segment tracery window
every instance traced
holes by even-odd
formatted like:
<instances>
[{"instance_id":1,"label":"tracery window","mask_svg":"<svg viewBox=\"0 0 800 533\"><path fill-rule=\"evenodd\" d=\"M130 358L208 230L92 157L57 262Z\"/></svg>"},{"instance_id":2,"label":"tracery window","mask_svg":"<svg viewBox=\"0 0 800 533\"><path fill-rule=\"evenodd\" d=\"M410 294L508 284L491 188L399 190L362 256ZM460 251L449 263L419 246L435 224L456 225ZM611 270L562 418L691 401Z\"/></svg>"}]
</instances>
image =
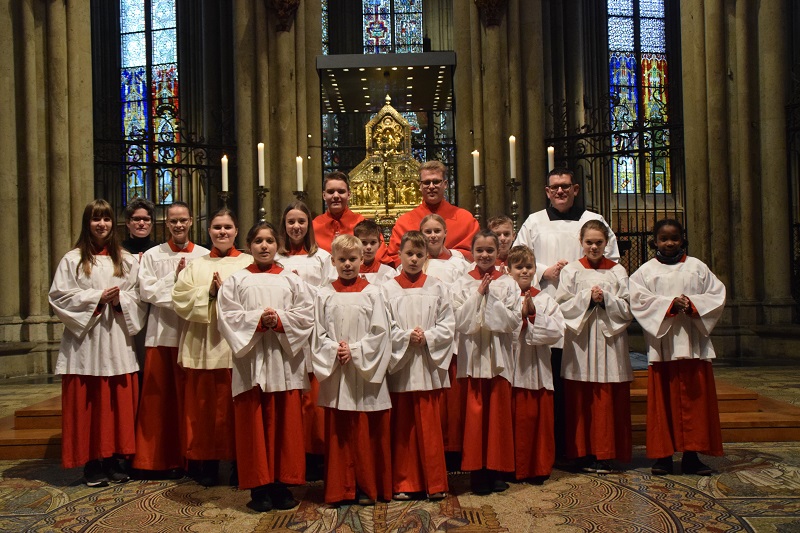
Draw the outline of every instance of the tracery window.
<instances>
[{"instance_id":1,"label":"tracery window","mask_svg":"<svg viewBox=\"0 0 800 533\"><path fill-rule=\"evenodd\" d=\"M177 22L175 0L120 0L121 59L120 86L123 137L126 142L125 157L124 203L137 196L149 199L157 204L168 204L180 198L180 177L171 165L179 163L180 154L173 145L181 140L177 123L179 107L179 85L177 51Z\"/></svg>"},{"instance_id":2,"label":"tracery window","mask_svg":"<svg viewBox=\"0 0 800 533\"><path fill-rule=\"evenodd\" d=\"M673 189L669 155L669 129L665 127L668 123L668 67L666 39L665 0L607 0L608 23L609 83L611 97L610 118L612 137L612 184L614 193L671 193Z\"/></svg>"},{"instance_id":3,"label":"tracery window","mask_svg":"<svg viewBox=\"0 0 800 533\"><path fill-rule=\"evenodd\" d=\"M404 53L423 52L422 0L363 0L363 39L364 53Z\"/></svg>"}]
</instances>

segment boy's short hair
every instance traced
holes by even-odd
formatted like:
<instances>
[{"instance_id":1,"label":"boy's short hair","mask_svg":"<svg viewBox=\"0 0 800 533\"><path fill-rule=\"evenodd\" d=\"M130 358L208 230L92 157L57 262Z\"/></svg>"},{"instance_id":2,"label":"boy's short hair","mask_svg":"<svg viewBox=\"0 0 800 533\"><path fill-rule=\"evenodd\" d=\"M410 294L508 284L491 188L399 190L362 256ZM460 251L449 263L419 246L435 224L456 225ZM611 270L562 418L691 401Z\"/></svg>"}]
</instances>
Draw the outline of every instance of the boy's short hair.
<instances>
[{"instance_id":1,"label":"boy's short hair","mask_svg":"<svg viewBox=\"0 0 800 533\"><path fill-rule=\"evenodd\" d=\"M348 191L350 190L349 181L349 176L343 172L339 171L334 171L324 175L322 187L324 191L328 181L333 180L339 180L344 182Z\"/></svg>"},{"instance_id":2,"label":"boy's short hair","mask_svg":"<svg viewBox=\"0 0 800 533\"><path fill-rule=\"evenodd\" d=\"M131 221L132 218L135 211L139 209L145 209L152 220L155 212L155 205L150 201L140 197L136 197L129 201L124 211L126 223Z\"/></svg>"},{"instance_id":3,"label":"boy's short hair","mask_svg":"<svg viewBox=\"0 0 800 533\"><path fill-rule=\"evenodd\" d=\"M534 252L526 245L516 245L510 249L505 263L509 266L526 261L532 261L534 265L536 264Z\"/></svg>"},{"instance_id":4,"label":"boy's short hair","mask_svg":"<svg viewBox=\"0 0 800 533\"><path fill-rule=\"evenodd\" d=\"M409 242L413 247L420 248L425 250L427 246L427 240L424 235L424 234L416 230L412 230L407 232L402 236L399 248L400 251L402 251L405 245Z\"/></svg>"},{"instance_id":5,"label":"boy's short hair","mask_svg":"<svg viewBox=\"0 0 800 533\"><path fill-rule=\"evenodd\" d=\"M435 213L430 214L425 216L420 222L420 230L423 225L432 220L436 221L438 223L446 230L447 228L446 222L443 217Z\"/></svg>"},{"instance_id":6,"label":"boy's short hair","mask_svg":"<svg viewBox=\"0 0 800 533\"><path fill-rule=\"evenodd\" d=\"M355 225L354 230L354 235L360 239L375 235L380 237L381 233L380 227L373 220L365 219Z\"/></svg>"},{"instance_id":7,"label":"boy's short hair","mask_svg":"<svg viewBox=\"0 0 800 533\"><path fill-rule=\"evenodd\" d=\"M500 226L504 224L510 224L513 228L513 223L512 219L508 216L503 214L489 218L487 222L487 228L493 230Z\"/></svg>"},{"instance_id":8,"label":"boy's short hair","mask_svg":"<svg viewBox=\"0 0 800 533\"><path fill-rule=\"evenodd\" d=\"M358 254L363 257L363 247L359 238L349 234L342 234L334 238L331 245L331 252L332 256L347 254L354 251L358 251Z\"/></svg>"}]
</instances>

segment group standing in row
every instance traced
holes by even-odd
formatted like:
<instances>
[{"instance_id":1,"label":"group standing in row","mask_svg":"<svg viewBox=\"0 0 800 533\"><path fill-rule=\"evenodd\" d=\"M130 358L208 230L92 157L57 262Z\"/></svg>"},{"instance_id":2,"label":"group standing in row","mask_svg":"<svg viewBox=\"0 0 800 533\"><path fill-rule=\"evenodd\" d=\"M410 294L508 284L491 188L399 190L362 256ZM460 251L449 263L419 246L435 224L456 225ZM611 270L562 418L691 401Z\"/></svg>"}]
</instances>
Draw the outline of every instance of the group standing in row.
<instances>
[{"instance_id":1,"label":"group standing in row","mask_svg":"<svg viewBox=\"0 0 800 533\"><path fill-rule=\"evenodd\" d=\"M79 243L58 265L49 300L65 327L56 373L63 374L63 466L83 466L86 483L93 486L128 479L115 457L133 456L133 468L174 473L186 467L204 486L218 483L219 460L234 461L238 487L251 490L251 509L291 508L297 503L286 486L303 483L308 472L324 477L326 502L372 503L377 499L443 498L447 493L447 465L472 473L472 490L479 494L505 490L508 478L540 483L548 477L557 456L575 460L583 470L605 474L631 458L630 365L626 328L635 316L649 345L647 448L654 474L672 474L672 455L683 450L683 473L710 474L696 453L723 454L711 363L714 353L709 336L724 307L725 288L702 262L686 255L683 229L676 220L659 221L653 231L656 256L629 277L620 264L615 237L602 217L574 205L580 190L568 169L554 169L547 178L548 209L530 215L516 237L509 217L494 217L483 231L469 213L444 201L446 168L432 161L419 169L423 204L398 219L387 248L378 226L349 210L347 175L327 174L322 188L328 211L315 219L302 201L288 205L277 228L262 221L248 231L246 254L233 247L239 228L234 214L225 208L210 216L211 251L188 241L192 218L189 206L179 201L167 209L168 242L133 256L116 243L112 207L100 199L86 206ZM145 326L146 356L140 394L133 335Z\"/></svg>"}]
</instances>

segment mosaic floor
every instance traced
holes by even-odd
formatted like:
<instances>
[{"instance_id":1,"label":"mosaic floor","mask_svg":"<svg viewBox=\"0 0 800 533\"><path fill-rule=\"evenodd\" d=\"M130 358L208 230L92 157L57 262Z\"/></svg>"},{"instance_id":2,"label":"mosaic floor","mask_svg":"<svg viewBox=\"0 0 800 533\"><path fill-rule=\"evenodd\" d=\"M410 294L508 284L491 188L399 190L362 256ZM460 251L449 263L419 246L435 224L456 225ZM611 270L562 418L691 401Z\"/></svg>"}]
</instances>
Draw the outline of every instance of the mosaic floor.
<instances>
[{"instance_id":1,"label":"mosaic floor","mask_svg":"<svg viewBox=\"0 0 800 533\"><path fill-rule=\"evenodd\" d=\"M54 461L0 461L0 531L67 531L204 532L231 531L385 532L562 531L615 531L634 532L729 531L800 532L800 442L727 444L725 457L706 459L717 472L708 478L679 475L652 477L642 448L634 449L634 462L626 472L602 476L557 471L541 486L514 484L504 493L481 497L470 494L467 475L451 475L451 496L440 502L393 502L372 507L349 506L333 507L322 504L322 485L318 483L292 489L303 503L292 511L257 514L244 507L250 494L230 487L203 488L188 479L173 481L137 481L101 489L90 489L81 484L82 469L64 470ZM714 369L717 376L778 399L800 405L800 368L727 368ZM9 380L0 386L0 416L11 414L15 408L57 395L60 384Z\"/></svg>"}]
</instances>

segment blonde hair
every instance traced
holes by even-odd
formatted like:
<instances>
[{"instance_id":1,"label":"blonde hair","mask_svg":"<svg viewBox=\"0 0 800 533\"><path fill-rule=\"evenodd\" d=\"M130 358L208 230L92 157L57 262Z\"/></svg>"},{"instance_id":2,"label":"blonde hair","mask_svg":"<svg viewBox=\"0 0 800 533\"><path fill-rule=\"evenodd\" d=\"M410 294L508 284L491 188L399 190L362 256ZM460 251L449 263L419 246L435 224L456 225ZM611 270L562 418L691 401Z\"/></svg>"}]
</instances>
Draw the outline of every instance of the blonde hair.
<instances>
[{"instance_id":1,"label":"blonde hair","mask_svg":"<svg viewBox=\"0 0 800 533\"><path fill-rule=\"evenodd\" d=\"M424 225L431 220L435 221L441 225L443 229L447 230L447 226L445 220L438 214L433 213L424 217L421 221L419 227L420 231Z\"/></svg>"},{"instance_id":2,"label":"blonde hair","mask_svg":"<svg viewBox=\"0 0 800 533\"><path fill-rule=\"evenodd\" d=\"M419 168L420 176L423 171L432 171L440 174L443 180L447 180L447 168L442 162L435 160L424 162Z\"/></svg>"},{"instance_id":3,"label":"blonde hair","mask_svg":"<svg viewBox=\"0 0 800 533\"><path fill-rule=\"evenodd\" d=\"M363 247L360 239L351 234L341 234L333 239L331 246L331 252L333 256L350 253L356 251L357 251L359 255L363 256Z\"/></svg>"}]
</instances>

